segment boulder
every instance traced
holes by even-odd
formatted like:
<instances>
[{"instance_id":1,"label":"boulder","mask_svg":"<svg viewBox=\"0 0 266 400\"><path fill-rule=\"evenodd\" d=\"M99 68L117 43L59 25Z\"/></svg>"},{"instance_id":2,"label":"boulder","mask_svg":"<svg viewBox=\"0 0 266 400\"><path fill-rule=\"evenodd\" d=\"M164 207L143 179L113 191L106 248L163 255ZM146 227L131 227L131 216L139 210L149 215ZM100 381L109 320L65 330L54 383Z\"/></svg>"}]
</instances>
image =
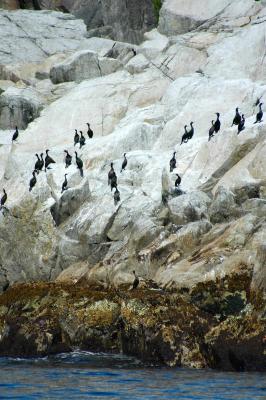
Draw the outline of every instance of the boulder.
<instances>
[{"instance_id":1,"label":"boulder","mask_svg":"<svg viewBox=\"0 0 266 400\"><path fill-rule=\"evenodd\" d=\"M120 63L116 60L111 58L99 57L96 53L89 51L83 50L85 51L75 52L72 56L61 63L53 66L50 71L50 78L54 84L65 82L72 81L80 82L84 80L99 77L110 74L114 72L120 68Z\"/></svg>"},{"instance_id":2,"label":"boulder","mask_svg":"<svg viewBox=\"0 0 266 400\"><path fill-rule=\"evenodd\" d=\"M13 129L15 125L20 129L25 129L30 122L39 117L40 113L44 106L43 101L41 97L34 89L30 88L21 89L13 87L9 87L7 90L0 95L0 129Z\"/></svg>"},{"instance_id":3,"label":"boulder","mask_svg":"<svg viewBox=\"0 0 266 400\"><path fill-rule=\"evenodd\" d=\"M141 54L139 54L134 57L127 63L125 67L129 73L133 74L142 72L148 67L149 63L149 62L145 56Z\"/></svg>"},{"instance_id":4,"label":"boulder","mask_svg":"<svg viewBox=\"0 0 266 400\"><path fill-rule=\"evenodd\" d=\"M241 212L238 208L235 202L235 197L233 193L221 186L217 190L213 201L209 209L209 213L211 222L216 223L228 221L232 218L240 216Z\"/></svg>"},{"instance_id":5,"label":"boulder","mask_svg":"<svg viewBox=\"0 0 266 400\"><path fill-rule=\"evenodd\" d=\"M211 203L211 199L204 193L200 191L192 191L192 192L176 197L175 197L168 202L168 205L170 213L170 218L173 223L177 225L183 225L189 222L191 222L206 218L207 214L208 205Z\"/></svg>"}]
</instances>

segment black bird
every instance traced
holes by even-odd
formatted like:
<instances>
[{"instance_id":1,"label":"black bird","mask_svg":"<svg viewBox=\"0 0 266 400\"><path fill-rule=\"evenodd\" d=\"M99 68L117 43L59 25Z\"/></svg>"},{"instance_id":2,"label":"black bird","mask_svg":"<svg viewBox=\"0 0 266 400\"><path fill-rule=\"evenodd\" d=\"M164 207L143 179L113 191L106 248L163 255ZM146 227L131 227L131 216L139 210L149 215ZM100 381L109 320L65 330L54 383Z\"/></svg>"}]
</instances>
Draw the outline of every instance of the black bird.
<instances>
[{"instance_id":1,"label":"black bird","mask_svg":"<svg viewBox=\"0 0 266 400\"><path fill-rule=\"evenodd\" d=\"M79 140L80 145L80 149L83 148L81 147L85 145L86 138L85 140L85 137L83 135L82 131L80 131L80 142Z\"/></svg>"},{"instance_id":2,"label":"black bird","mask_svg":"<svg viewBox=\"0 0 266 400\"><path fill-rule=\"evenodd\" d=\"M29 186L29 191L31 192L33 188L36 184L37 180L35 175L37 171L35 169L32 173L33 176L30 181Z\"/></svg>"},{"instance_id":3,"label":"black bird","mask_svg":"<svg viewBox=\"0 0 266 400\"><path fill-rule=\"evenodd\" d=\"M262 120L263 115L262 106L263 103L260 103L259 106L259 111L256 116L256 122L255 120L254 124L256 123L260 123Z\"/></svg>"},{"instance_id":4,"label":"black bird","mask_svg":"<svg viewBox=\"0 0 266 400\"><path fill-rule=\"evenodd\" d=\"M80 171L81 178L82 177L84 176L83 171L83 160L82 162L81 158L79 158L76 151L75 150L76 159L76 163L77 167Z\"/></svg>"},{"instance_id":5,"label":"black bird","mask_svg":"<svg viewBox=\"0 0 266 400\"><path fill-rule=\"evenodd\" d=\"M63 181L62 188L61 193L62 193L69 188L67 188L68 182L66 177L68 174L63 175L65 176L64 183Z\"/></svg>"},{"instance_id":6,"label":"black bird","mask_svg":"<svg viewBox=\"0 0 266 400\"><path fill-rule=\"evenodd\" d=\"M117 190L117 186L116 189L114 193L114 204L115 206L119 203L117 202L120 202L120 193L118 189Z\"/></svg>"},{"instance_id":7,"label":"black bird","mask_svg":"<svg viewBox=\"0 0 266 400\"><path fill-rule=\"evenodd\" d=\"M91 128L90 129L90 125L91 124L87 123L88 127L88 129L87 133L89 138L93 138L93 132Z\"/></svg>"},{"instance_id":8,"label":"black bird","mask_svg":"<svg viewBox=\"0 0 266 400\"><path fill-rule=\"evenodd\" d=\"M261 96L258 98L257 99L253 106L254 107L258 106L260 104L262 96Z\"/></svg>"},{"instance_id":9,"label":"black bird","mask_svg":"<svg viewBox=\"0 0 266 400\"><path fill-rule=\"evenodd\" d=\"M121 172L122 173L123 169L124 171L127 165L127 162L126 153L124 153L124 159L122 165L120 173Z\"/></svg>"},{"instance_id":10,"label":"black bird","mask_svg":"<svg viewBox=\"0 0 266 400\"><path fill-rule=\"evenodd\" d=\"M111 187L111 190L112 192L113 188L117 188L117 177L115 173L114 175L111 179L110 183Z\"/></svg>"},{"instance_id":11,"label":"black bird","mask_svg":"<svg viewBox=\"0 0 266 400\"><path fill-rule=\"evenodd\" d=\"M174 151L173 156L170 160L169 165L170 163L170 172L172 172L176 167L176 160L175 156L176 152L175 153Z\"/></svg>"},{"instance_id":12,"label":"black bird","mask_svg":"<svg viewBox=\"0 0 266 400\"><path fill-rule=\"evenodd\" d=\"M65 162L66 166L65 164L65 168L68 168L72 163L72 157L67 150L64 150L65 154L66 153Z\"/></svg>"},{"instance_id":13,"label":"black bird","mask_svg":"<svg viewBox=\"0 0 266 400\"><path fill-rule=\"evenodd\" d=\"M134 282L133 280L132 290L137 288L139 284L139 279L134 270L133 273L135 277Z\"/></svg>"},{"instance_id":14,"label":"black bird","mask_svg":"<svg viewBox=\"0 0 266 400\"><path fill-rule=\"evenodd\" d=\"M4 188L3 191L4 195L1 197L0 204L0 211L6 202L7 200L7 194Z\"/></svg>"},{"instance_id":15,"label":"black bird","mask_svg":"<svg viewBox=\"0 0 266 400\"><path fill-rule=\"evenodd\" d=\"M182 145L182 143L187 143L188 139L188 134L189 132L187 130L187 125L184 126L185 132L182 137L182 139L180 145Z\"/></svg>"},{"instance_id":16,"label":"black bird","mask_svg":"<svg viewBox=\"0 0 266 400\"><path fill-rule=\"evenodd\" d=\"M35 155L37 158L37 160L35 164L35 170L37 171L37 175L42 169L44 164L43 157L43 153L41 153L41 159L37 153Z\"/></svg>"},{"instance_id":17,"label":"black bird","mask_svg":"<svg viewBox=\"0 0 266 400\"><path fill-rule=\"evenodd\" d=\"M181 183L181 178L178 173L177 175L176 173L177 179L175 181L175 187L178 187Z\"/></svg>"},{"instance_id":18,"label":"black bird","mask_svg":"<svg viewBox=\"0 0 266 400\"><path fill-rule=\"evenodd\" d=\"M17 126L15 128L15 132L13 133L12 142L15 141L17 140L15 139L17 139L19 134Z\"/></svg>"},{"instance_id":19,"label":"black bird","mask_svg":"<svg viewBox=\"0 0 266 400\"><path fill-rule=\"evenodd\" d=\"M242 118L241 121L238 126L238 134L245 129L245 119L244 114L242 114Z\"/></svg>"},{"instance_id":20,"label":"black bird","mask_svg":"<svg viewBox=\"0 0 266 400\"><path fill-rule=\"evenodd\" d=\"M188 139L192 139L193 135L194 135L194 131L193 122L190 122L191 129L190 130L188 133Z\"/></svg>"},{"instance_id":21,"label":"black bird","mask_svg":"<svg viewBox=\"0 0 266 400\"><path fill-rule=\"evenodd\" d=\"M214 120L211 121L212 125L211 128L209 130L209 140L208 138L209 142L214 135L215 131Z\"/></svg>"},{"instance_id":22,"label":"black bird","mask_svg":"<svg viewBox=\"0 0 266 400\"><path fill-rule=\"evenodd\" d=\"M240 109L236 108L236 113L231 126L235 125L239 125L239 124L241 121L241 116L239 112L239 110Z\"/></svg>"},{"instance_id":23,"label":"black bird","mask_svg":"<svg viewBox=\"0 0 266 400\"><path fill-rule=\"evenodd\" d=\"M49 168L48 168L50 164L55 163L55 161L50 157L48 153L50 150L48 149L46 150L45 165L45 172L47 168L48 169L51 169Z\"/></svg>"},{"instance_id":24,"label":"black bird","mask_svg":"<svg viewBox=\"0 0 266 400\"><path fill-rule=\"evenodd\" d=\"M135 49L133 48L130 50L133 52L133 56L137 56L135 55L137 54Z\"/></svg>"},{"instance_id":25,"label":"black bird","mask_svg":"<svg viewBox=\"0 0 266 400\"><path fill-rule=\"evenodd\" d=\"M215 133L218 133L220 131L221 123L219 117L220 117L220 113L216 113L217 117L217 118L214 124Z\"/></svg>"},{"instance_id":26,"label":"black bird","mask_svg":"<svg viewBox=\"0 0 266 400\"><path fill-rule=\"evenodd\" d=\"M108 185L110 185L111 181L114 176L116 176L116 174L113 167L113 162L111 162L111 168L109 172L108 173Z\"/></svg>"},{"instance_id":27,"label":"black bird","mask_svg":"<svg viewBox=\"0 0 266 400\"><path fill-rule=\"evenodd\" d=\"M79 143L80 139L79 135L77 131L77 129L75 129L74 142L74 146Z\"/></svg>"}]
</instances>

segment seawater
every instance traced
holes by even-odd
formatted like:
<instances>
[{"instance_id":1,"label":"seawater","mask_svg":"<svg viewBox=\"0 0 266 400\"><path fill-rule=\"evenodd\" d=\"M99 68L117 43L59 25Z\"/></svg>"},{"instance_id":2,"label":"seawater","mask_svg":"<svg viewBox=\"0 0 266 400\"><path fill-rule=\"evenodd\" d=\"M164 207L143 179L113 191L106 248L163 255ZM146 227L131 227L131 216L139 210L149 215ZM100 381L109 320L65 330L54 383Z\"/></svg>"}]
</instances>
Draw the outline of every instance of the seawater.
<instances>
[{"instance_id":1,"label":"seawater","mask_svg":"<svg viewBox=\"0 0 266 400\"><path fill-rule=\"evenodd\" d=\"M0 399L133 399L184 399L188 400L211 399L224 400L222 399L247 399L245 400L266 399L266 373L235 373L217 372L209 370L172 369L153 367L155 368L146 367L136 359L118 355L96 354L76 351L70 354L65 354L39 359L22 359L0 358Z\"/></svg>"}]
</instances>

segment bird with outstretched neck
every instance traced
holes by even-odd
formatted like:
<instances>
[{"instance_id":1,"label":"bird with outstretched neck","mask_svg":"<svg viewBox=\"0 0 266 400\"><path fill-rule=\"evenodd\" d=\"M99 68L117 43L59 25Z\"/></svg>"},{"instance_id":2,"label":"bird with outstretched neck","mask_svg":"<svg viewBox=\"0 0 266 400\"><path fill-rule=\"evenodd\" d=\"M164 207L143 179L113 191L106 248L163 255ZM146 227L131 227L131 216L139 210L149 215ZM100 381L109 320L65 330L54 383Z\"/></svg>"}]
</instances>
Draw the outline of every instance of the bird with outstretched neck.
<instances>
[{"instance_id":1,"label":"bird with outstretched neck","mask_svg":"<svg viewBox=\"0 0 266 400\"><path fill-rule=\"evenodd\" d=\"M52 168L48 166L51 164L56 163L50 156L48 153L50 150L48 149L46 150L45 165L45 172L47 169L51 169Z\"/></svg>"}]
</instances>

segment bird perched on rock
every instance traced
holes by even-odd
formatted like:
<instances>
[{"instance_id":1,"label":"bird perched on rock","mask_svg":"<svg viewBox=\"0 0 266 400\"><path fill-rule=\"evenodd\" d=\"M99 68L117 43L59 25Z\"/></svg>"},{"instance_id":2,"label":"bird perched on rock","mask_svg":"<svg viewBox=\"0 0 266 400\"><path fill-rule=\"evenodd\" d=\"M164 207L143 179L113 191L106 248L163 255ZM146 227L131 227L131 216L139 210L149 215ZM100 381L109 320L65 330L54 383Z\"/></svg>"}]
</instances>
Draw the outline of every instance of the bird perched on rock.
<instances>
[{"instance_id":1,"label":"bird perched on rock","mask_svg":"<svg viewBox=\"0 0 266 400\"><path fill-rule=\"evenodd\" d=\"M139 279L134 270L133 273L135 277L135 278L132 285L132 290L137 288L139 284Z\"/></svg>"},{"instance_id":2,"label":"bird perched on rock","mask_svg":"<svg viewBox=\"0 0 266 400\"><path fill-rule=\"evenodd\" d=\"M171 158L169 163L170 167L170 172L174 172L173 171L176 167L176 157L175 159L176 152L174 152L172 158Z\"/></svg>"},{"instance_id":3,"label":"bird perched on rock","mask_svg":"<svg viewBox=\"0 0 266 400\"><path fill-rule=\"evenodd\" d=\"M177 179L175 181L175 187L178 187L181 183L181 178L178 173L177 175L176 173Z\"/></svg>"},{"instance_id":4,"label":"bird perched on rock","mask_svg":"<svg viewBox=\"0 0 266 400\"><path fill-rule=\"evenodd\" d=\"M115 206L119 203L117 202L120 202L120 193L116 185L116 189L114 193L114 204Z\"/></svg>"},{"instance_id":5,"label":"bird perched on rock","mask_svg":"<svg viewBox=\"0 0 266 400\"><path fill-rule=\"evenodd\" d=\"M29 187L29 191L31 192L33 188L36 184L37 181L36 176L36 172L38 171L34 170L32 173L33 176L30 180Z\"/></svg>"},{"instance_id":6,"label":"bird perched on rock","mask_svg":"<svg viewBox=\"0 0 266 400\"><path fill-rule=\"evenodd\" d=\"M238 134L245 129L245 118L243 113L242 116L241 121L238 125Z\"/></svg>"},{"instance_id":7,"label":"bird perched on rock","mask_svg":"<svg viewBox=\"0 0 266 400\"><path fill-rule=\"evenodd\" d=\"M121 171L120 172L122 173L123 169L124 171L127 165L127 162L126 153L124 153L124 159L122 163Z\"/></svg>"},{"instance_id":8,"label":"bird perched on rock","mask_svg":"<svg viewBox=\"0 0 266 400\"><path fill-rule=\"evenodd\" d=\"M68 168L72 163L72 157L67 150L64 150L65 154L66 152L65 163L65 168Z\"/></svg>"},{"instance_id":9,"label":"bird perched on rock","mask_svg":"<svg viewBox=\"0 0 266 400\"><path fill-rule=\"evenodd\" d=\"M184 128L185 132L182 137L182 139L180 145L182 145L182 143L187 143L189 139L188 137L188 133L189 133L187 130L187 125L185 125Z\"/></svg>"},{"instance_id":10,"label":"bird perched on rock","mask_svg":"<svg viewBox=\"0 0 266 400\"><path fill-rule=\"evenodd\" d=\"M65 176L64 183L63 181L62 188L61 193L62 193L69 188L67 188L68 183L67 178L66 178L68 174L63 175Z\"/></svg>"},{"instance_id":11,"label":"bird perched on rock","mask_svg":"<svg viewBox=\"0 0 266 400\"><path fill-rule=\"evenodd\" d=\"M221 123L219 117L220 119L220 113L216 113L217 117L216 122L215 120L214 127L215 133L218 133L220 131Z\"/></svg>"},{"instance_id":12,"label":"bird perched on rock","mask_svg":"<svg viewBox=\"0 0 266 400\"><path fill-rule=\"evenodd\" d=\"M211 139L214 135L215 131L214 120L212 120L211 123L212 125L210 129L209 130L209 137L208 141L212 140Z\"/></svg>"},{"instance_id":13,"label":"bird perched on rock","mask_svg":"<svg viewBox=\"0 0 266 400\"><path fill-rule=\"evenodd\" d=\"M91 124L87 123L88 127L87 133L89 138L91 138L89 139L93 138L93 132L91 128L90 129L90 125Z\"/></svg>"},{"instance_id":14,"label":"bird perched on rock","mask_svg":"<svg viewBox=\"0 0 266 400\"><path fill-rule=\"evenodd\" d=\"M19 134L17 126L15 128L15 132L13 133L12 142L17 140Z\"/></svg>"},{"instance_id":15,"label":"bird perched on rock","mask_svg":"<svg viewBox=\"0 0 266 400\"><path fill-rule=\"evenodd\" d=\"M135 55L137 54L135 49L133 48L130 50L133 52L133 56L137 56Z\"/></svg>"},{"instance_id":16,"label":"bird perched on rock","mask_svg":"<svg viewBox=\"0 0 266 400\"><path fill-rule=\"evenodd\" d=\"M192 139L192 138L194 134L194 127L193 126L194 122L190 122L191 129L189 130L188 134L188 138L189 140Z\"/></svg>"},{"instance_id":17,"label":"bird perched on rock","mask_svg":"<svg viewBox=\"0 0 266 400\"><path fill-rule=\"evenodd\" d=\"M76 151L75 150L76 162L77 168L78 168L80 172L80 175L81 177L85 176L83 174L83 160L82 162L81 158L79 158Z\"/></svg>"},{"instance_id":18,"label":"bird perched on rock","mask_svg":"<svg viewBox=\"0 0 266 400\"><path fill-rule=\"evenodd\" d=\"M80 140L79 141L80 145L80 149L86 144L86 140L84 136L82 131L80 131Z\"/></svg>"},{"instance_id":19,"label":"bird perched on rock","mask_svg":"<svg viewBox=\"0 0 266 400\"><path fill-rule=\"evenodd\" d=\"M50 157L51 156L47 153L51 150L47 149L46 151L45 164L45 172L47 168L48 169L51 169L49 168L48 168L50 164L55 163L55 161Z\"/></svg>"},{"instance_id":20,"label":"bird perched on rock","mask_svg":"<svg viewBox=\"0 0 266 400\"><path fill-rule=\"evenodd\" d=\"M110 165L111 167L108 173L108 185L112 184L111 183L112 178L115 176L116 176L116 174L113 167L113 163L112 161Z\"/></svg>"},{"instance_id":21,"label":"bird perched on rock","mask_svg":"<svg viewBox=\"0 0 266 400\"><path fill-rule=\"evenodd\" d=\"M263 113L262 108L263 103L260 103L259 106L259 111L256 116L256 122L255 120L254 125L255 123L259 123L262 122Z\"/></svg>"},{"instance_id":22,"label":"bird perched on rock","mask_svg":"<svg viewBox=\"0 0 266 400\"><path fill-rule=\"evenodd\" d=\"M5 190L6 189L3 189L3 193L4 193L2 197L1 196L0 205L0 210L3 208L5 203L6 203L7 199L7 194Z\"/></svg>"},{"instance_id":23,"label":"bird perched on rock","mask_svg":"<svg viewBox=\"0 0 266 400\"><path fill-rule=\"evenodd\" d=\"M44 165L43 154L42 152L39 158L39 156L36 152L35 156L37 157L37 160L35 164L35 170L37 171L37 175L38 174L40 170L41 172Z\"/></svg>"},{"instance_id":24,"label":"bird perched on rock","mask_svg":"<svg viewBox=\"0 0 266 400\"><path fill-rule=\"evenodd\" d=\"M75 129L74 142L74 146L79 143L80 139L79 135L77 131L77 129Z\"/></svg>"},{"instance_id":25,"label":"bird perched on rock","mask_svg":"<svg viewBox=\"0 0 266 400\"><path fill-rule=\"evenodd\" d=\"M231 126L235 125L239 125L239 124L241 121L241 116L239 112L239 108L236 108L236 113Z\"/></svg>"}]
</instances>

